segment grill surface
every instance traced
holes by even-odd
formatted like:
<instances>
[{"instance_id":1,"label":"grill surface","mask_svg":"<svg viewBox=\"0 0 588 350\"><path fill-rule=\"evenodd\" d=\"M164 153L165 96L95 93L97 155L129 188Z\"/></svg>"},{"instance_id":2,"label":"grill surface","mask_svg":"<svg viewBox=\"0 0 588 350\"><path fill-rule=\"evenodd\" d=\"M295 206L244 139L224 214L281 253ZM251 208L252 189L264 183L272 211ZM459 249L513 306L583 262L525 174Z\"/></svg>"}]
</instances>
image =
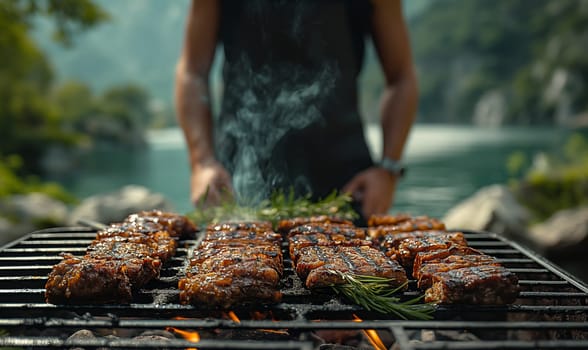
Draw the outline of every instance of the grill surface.
<instances>
[{"instance_id":1,"label":"grill surface","mask_svg":"<svg viewBox=\"0 0 588 350\"><path fill-rule=\"evenodd\" d=\"M0 346L41 347L81 347L162 348L162 343L154 341L141 341L128 337L67 340L68 335L80 329L128 331L163 330L167 327L196 330L207 335L197 345L198 349L313 349L313 334L318 330L357 330L376 329L396 344L396 349L588 349L588 287L542 258L522 247L495 234L483 232L465 232L469 245L495 257L519 277L522 291L516 303L508 306L476 306L470 305L438 306L433 321L403 321L390 316L369 312L356 305L350 304L329 293L313 294L306 290L293 271L290 259L285 259L285 271L282 283L283 301L267 305L245 304L234 310L241 322L229 320L223 312L196 306L181 305L178 301L177 281L182 275L186 254L196 241L191 240L181 241L176 256L162 270L161 277L138 292L130 305L53 305L44 303L44 285L52 266L60 261L59 252L82 255L96 233L93 229L76 227L51 229L32 233L0 249L0 329L9 335L0 336ZM164 343L166 348L184 348L196 345L184 339L172 339ZM408 298L420 295L413 280L404 296ZM364 322L352 322L353 315L357 315Z\"/></svg>"}]
</instances>

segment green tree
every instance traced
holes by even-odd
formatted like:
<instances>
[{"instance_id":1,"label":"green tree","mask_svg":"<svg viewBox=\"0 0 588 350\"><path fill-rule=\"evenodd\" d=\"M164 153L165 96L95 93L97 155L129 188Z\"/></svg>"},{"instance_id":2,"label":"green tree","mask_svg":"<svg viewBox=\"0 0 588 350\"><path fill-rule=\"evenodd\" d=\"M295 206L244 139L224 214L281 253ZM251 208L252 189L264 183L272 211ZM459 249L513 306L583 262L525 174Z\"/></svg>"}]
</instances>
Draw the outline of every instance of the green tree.
<instances>
[{"instance_id":1,"label":"green tree","mask_svg":"<svg viewBox=\"0 0 588 350\"><path fill-rule=\"evenodd\" d=\"M46 16L53 19L55 24L54 38L65 44L71 44L73 34L76 30L88 28L106 19L106 14L89 0L47 0L43 1L25 0L1 0L0 5L0 77L0 150L0 158L19 153L23 160L23 167L18 171L24 173L40 173L40 160L47 148L52 144L71 145L76 143L79 135L72 131L62 129L61 116L48 97L53 78L53 74L49 62L29 35L36 16Z\"/></svg>"},{"instance_id":2,"label":"green tree","mask_svg":"<svg viewBox=\"0 0 588 350\"><path fill-rule=\"evenodd\" d=\"M421 102L420 108L422 121L437 121L469 122L477 104L486 92L496 92L505 98L506 123L528 124L561 122L561 118L582 112L588 108L588 47L586 39L588 35L588 2L584 0L500 0L496 1L474 0L465 1L453 0L440 0L434 2L410 22L411 34L420 80Z\"/></svg>"}]
</instances>

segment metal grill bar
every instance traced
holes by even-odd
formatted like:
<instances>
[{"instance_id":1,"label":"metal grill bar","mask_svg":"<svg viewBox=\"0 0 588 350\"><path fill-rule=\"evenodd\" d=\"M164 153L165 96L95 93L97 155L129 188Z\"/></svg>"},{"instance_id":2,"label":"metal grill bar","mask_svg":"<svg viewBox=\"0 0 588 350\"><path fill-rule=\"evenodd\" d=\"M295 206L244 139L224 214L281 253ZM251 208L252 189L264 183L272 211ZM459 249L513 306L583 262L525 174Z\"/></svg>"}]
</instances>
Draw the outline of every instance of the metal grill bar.
<instances>
[{"instance_id":1,"label":"metal grill bar","mask_svg":"<svg viewBox=\"0 0 588 350\"><path fill-rule=\"evenodd\" d=\"M161 330L171 326L182 329L249 331L260 330L287 330L293 335L283 340L257 340L205 339L197 344L198 349L313 349L312 333L317 330L358 330L375 329L388 332L400 349L496 349L500 348L527 349L533 348L570 349L588 348L588 287L541 257L510 241L489 232L465 232L466 238L471 246L497 258L504 265L519 276L522 291L516 304L503 306L447 305L438 307L433 321L404 321L395 319L391 316L372 313L328 295L316 295L304 289L283 286L283 302L272 305L245 305L236 311L242 320L235 322L221 317L217 311L178 304L177 282L188 248L180 248L176 257L171 259L162 271L161 278L138 292L134 303L125 305L51 305L44 302L44 284L52 266L60 261L59 253L66 252L82 255L96 232L86 228L57 228L31 234L0 248L0 328L12 333L27 330L61 330L70 332L84 328L91 329ZM77 347L158 348L163 344L139 342L129 338L66 341L63 337L23 336L0 337L0 346L51 347ZM468 332L480 338L476 341L437 339L416 343L411 340L415 334L426 332ZM193 348L196 344L180 339L173 339L165 343L166 348ZM277 321L250 319L249 312L256 311L272 312ZM422 294L417 288L414 280L403 297L410 298ZM290 262L286 261L285 278L295 278ZM359 315L364 322L352 322L352 313ZM182 247L191 246L195 241L180 242ZM173 319L179 315L184 319Z\"/></svg>"}]
</instances>

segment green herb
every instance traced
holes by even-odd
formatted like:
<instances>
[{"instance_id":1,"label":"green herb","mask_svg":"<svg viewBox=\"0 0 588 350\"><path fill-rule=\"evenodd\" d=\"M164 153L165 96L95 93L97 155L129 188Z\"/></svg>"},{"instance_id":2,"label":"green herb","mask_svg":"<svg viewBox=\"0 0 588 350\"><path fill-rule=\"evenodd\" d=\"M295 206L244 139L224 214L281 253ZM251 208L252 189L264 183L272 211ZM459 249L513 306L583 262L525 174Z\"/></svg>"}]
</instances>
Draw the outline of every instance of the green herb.
<instances>
[{"instance_id":1,"label":"green herb","mask_svg":"<svg viewBox=\"0 0 588 350\"><path fill-rule=\"evenodd\" d=\"M388 314L392 313L403 319L424 320L430 320L435 309L434 304L421 304L422 296L403 302L399 298L393 295L404 289L406 283L396 288L391 287L392 280L387 278L343 273L339 271L329 270L332 273L338 275L348 283L344 284L334 285L331 286L336 292L345 296L355 303L370 311L375 311L384 314Z\"/></svg>"},{"instance_id":2,"label":"green herb","mask_svg":"<svg viewBox=\"0 0 588 350\"><path fill-rule=\"evenodd\" d=\"M350 219L356 218L357 214L351 207L352 198L347 194L340 194L335 191L326 197L317 201L312 201L310 196L300 197L295 196L293 190L287 193L281 192L275 192L267 199L256 205L242 205L234 198L228 196L217 206L205 208L201 206L192 212L187 214L193 221L202 226L212 222L217 222L229 220L263 220L272 222L274 225L280 220L295 217L305 217L319 215L330 215Z\"/></svg>"}]
</instances>

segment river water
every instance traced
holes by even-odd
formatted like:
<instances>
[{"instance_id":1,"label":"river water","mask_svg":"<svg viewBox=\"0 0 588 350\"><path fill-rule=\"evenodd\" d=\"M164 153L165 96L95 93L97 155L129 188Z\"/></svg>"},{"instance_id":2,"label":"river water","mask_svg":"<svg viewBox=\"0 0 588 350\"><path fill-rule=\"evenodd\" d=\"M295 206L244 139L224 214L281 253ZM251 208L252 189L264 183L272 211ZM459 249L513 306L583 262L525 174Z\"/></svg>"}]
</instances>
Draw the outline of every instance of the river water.
<instances>
[{"instance_id":1,"label":"river water","mask_svg":"<svg viewBox=\"0 0 588 350\"><path fill-rule=\"evenodd\" d=\"M400 181L396 194L393 210L442 217L450 208L482 187L496 183L507 183L509 176L506 166L507 160L512 153L518 151L522 152L530 159L538 152L550 152L560 147L568 134L564 131L546 128L511 128L489 129L461 126L416 125L412 130L404 156L408 169L406 177ZM192 209L189 199L189 177L188 158L182 135L178 128L149 132L149 146L147 150L138 152L107 151L95 152L81 161L75 173L59 181L68 189L81 198L92 195L116 190L125 185L134 184L145 186L164 195L174 206L178 212L186 212ZM377 127L369 127L365 130L373 150L380 149L381 139ZM378 152L374 151L374 156L378 158Z\"/></svg>"}]
</instances>

